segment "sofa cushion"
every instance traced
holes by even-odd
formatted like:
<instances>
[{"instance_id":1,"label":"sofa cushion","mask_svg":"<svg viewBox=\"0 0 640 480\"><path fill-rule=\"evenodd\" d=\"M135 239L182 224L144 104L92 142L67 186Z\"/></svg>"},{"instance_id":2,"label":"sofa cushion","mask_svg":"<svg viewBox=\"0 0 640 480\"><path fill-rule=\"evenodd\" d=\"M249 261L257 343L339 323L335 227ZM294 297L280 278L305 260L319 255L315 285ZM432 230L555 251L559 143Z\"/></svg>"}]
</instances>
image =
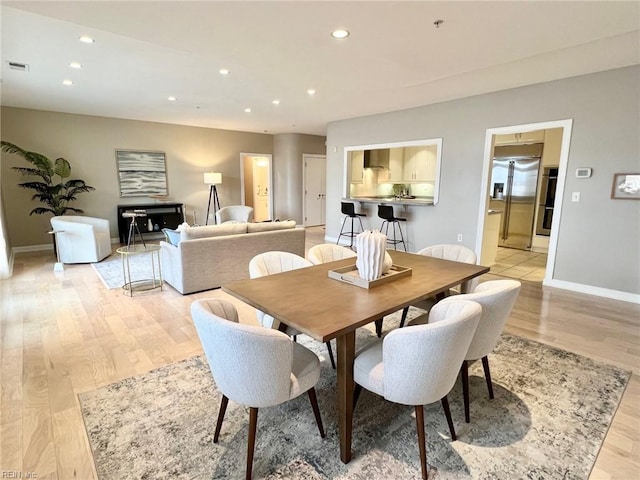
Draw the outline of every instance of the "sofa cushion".
<instances>
[{"instance_id":1,"label":"sofa cushion","mask_svg":"<svg viewBox=\"0 0 640 480\"><path fill-rule=\"evenodd\" d=\"M247 223L229 223L219 225L203 226L186 228L181 231L181 240L185 240L223 236L247 233Z\"/></svg>"},{"instance_id":2,"label":"sofa cushion","mask_svg":"<svg viewBox=\"0 0 640 480\"><path fill-rule=\"evenodd\" d=\"M286 220L288 221L276 222L247 223L247 233L253 233L269 231L286 229L295 228L296 224L295 220Z\"/></svg>"}]
</instances>

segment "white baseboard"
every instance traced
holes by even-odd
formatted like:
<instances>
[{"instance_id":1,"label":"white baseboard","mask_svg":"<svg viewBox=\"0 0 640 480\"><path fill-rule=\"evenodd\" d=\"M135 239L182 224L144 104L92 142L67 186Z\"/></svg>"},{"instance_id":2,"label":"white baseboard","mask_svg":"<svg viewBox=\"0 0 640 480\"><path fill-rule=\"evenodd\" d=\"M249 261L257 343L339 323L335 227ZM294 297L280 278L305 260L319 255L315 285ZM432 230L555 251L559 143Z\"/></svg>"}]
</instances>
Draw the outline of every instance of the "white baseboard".
<instances>
[{"instance_id":1,"label":"white baseboard","mask_svg":"<svg viewBox=\"0 0 640 480\"><path fill-rule=\"evenodd\" d=\"M33 252L42 251L53 251L53 244L52 244L30 245L31 246L13 247L11 253L12 258L17 253ZM114 237L110 239L112 244L119 244L120 242L119 237ZM159 235L158 238L162 238Z\"/></svg>"},{"instance_id":2,"label":"white baseboard","mask_svg":"<svg viewBox=\"0 0 640 480\"><path fill-rule=\"evenodd\" d=\"M32 252L43 251L53 251L53 244L43 244L39 245L34 245L18 247L12 247L12 256L18 253Z\"/></svg>"},{"instance_id":3,"label":"white baseboard","mask_svg":"<svg viewBox=\"0 0 640 480\"><path fill-rule=\"evenodd\" d=\"M543 285L546 286L568 290L575 292L588 294L636 304L640 304L640 295L631 293L614 290L571 282L554 279L543 281Z\"/></svg>"}]
</instances>

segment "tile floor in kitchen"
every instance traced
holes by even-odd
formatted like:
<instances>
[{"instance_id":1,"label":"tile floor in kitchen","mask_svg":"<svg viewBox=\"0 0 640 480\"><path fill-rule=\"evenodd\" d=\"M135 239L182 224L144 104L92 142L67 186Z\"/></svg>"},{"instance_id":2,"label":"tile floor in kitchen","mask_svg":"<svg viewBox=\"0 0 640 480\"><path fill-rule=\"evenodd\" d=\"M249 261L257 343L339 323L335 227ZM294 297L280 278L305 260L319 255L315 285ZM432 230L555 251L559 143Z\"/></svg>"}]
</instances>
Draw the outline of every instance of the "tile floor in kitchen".
<instances>
[{"instance_id":1,"label":"tile floor in kitchen","mask_svg":"<svg viewBox=\"0 0 640 480\"><path fill-rule=\"evenodd\" d=\"M543 282L547 260L547 254L508 248L499 247L496 259L496 264L491 267L491 273L512 278L536 282Z\"/></svg>"}]
</instances>

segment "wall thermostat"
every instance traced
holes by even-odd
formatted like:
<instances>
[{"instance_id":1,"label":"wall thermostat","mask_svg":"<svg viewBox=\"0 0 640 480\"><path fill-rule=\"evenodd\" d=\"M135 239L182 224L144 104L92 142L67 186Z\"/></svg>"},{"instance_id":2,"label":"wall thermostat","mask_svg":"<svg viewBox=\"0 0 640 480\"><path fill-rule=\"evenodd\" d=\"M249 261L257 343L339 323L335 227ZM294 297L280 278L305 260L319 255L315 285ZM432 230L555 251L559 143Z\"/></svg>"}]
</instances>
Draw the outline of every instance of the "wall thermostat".
<instances>
[{"instance_id":1,"label":"wall thermostat","mask_svg":"<svg viewBox=\"0 0 640 480\"><path fill-rule=\"evenodd\" d=\"M590 168L577 168L575 174L576 178L590 178L592 174L592 169Z\"/></svg>"}]
</instances>

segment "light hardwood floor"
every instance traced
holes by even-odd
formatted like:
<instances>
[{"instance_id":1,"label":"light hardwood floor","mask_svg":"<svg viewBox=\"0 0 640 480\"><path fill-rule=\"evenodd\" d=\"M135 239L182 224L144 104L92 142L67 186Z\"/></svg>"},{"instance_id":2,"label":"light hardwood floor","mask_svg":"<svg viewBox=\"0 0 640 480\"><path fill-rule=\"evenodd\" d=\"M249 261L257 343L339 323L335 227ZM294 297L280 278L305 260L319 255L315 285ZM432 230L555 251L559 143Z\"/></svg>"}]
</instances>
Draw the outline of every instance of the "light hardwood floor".
<instances>
[{"instance_id":1,"label":"light hardwood floor","mask_svg":"<svg viewBox=\"0 0 640 480\"><path fill-rule=\"evenodd\" d=\"M40 479L94 479L96 475L76 395L201 353L201 348L189 314L190 304L196 299L214 296L226 298L238 305L242 321L255 322L254 310L218 290L183 296L167 286L162 290L130 298L118 290L106 290L90 265L67 265L63 274L53 273L53 253L41 252L17 255L13 277L0 282L1 397L0 472L33 472ZM507 332L569 350L634 372L591 475L592 479L640 479L640 381L640 306L632 304L542 287L539 283L523 282L522 292L506 328ZM307 246L323 242L323 228L308 229Z\"/></svg>"}]
</instances>

